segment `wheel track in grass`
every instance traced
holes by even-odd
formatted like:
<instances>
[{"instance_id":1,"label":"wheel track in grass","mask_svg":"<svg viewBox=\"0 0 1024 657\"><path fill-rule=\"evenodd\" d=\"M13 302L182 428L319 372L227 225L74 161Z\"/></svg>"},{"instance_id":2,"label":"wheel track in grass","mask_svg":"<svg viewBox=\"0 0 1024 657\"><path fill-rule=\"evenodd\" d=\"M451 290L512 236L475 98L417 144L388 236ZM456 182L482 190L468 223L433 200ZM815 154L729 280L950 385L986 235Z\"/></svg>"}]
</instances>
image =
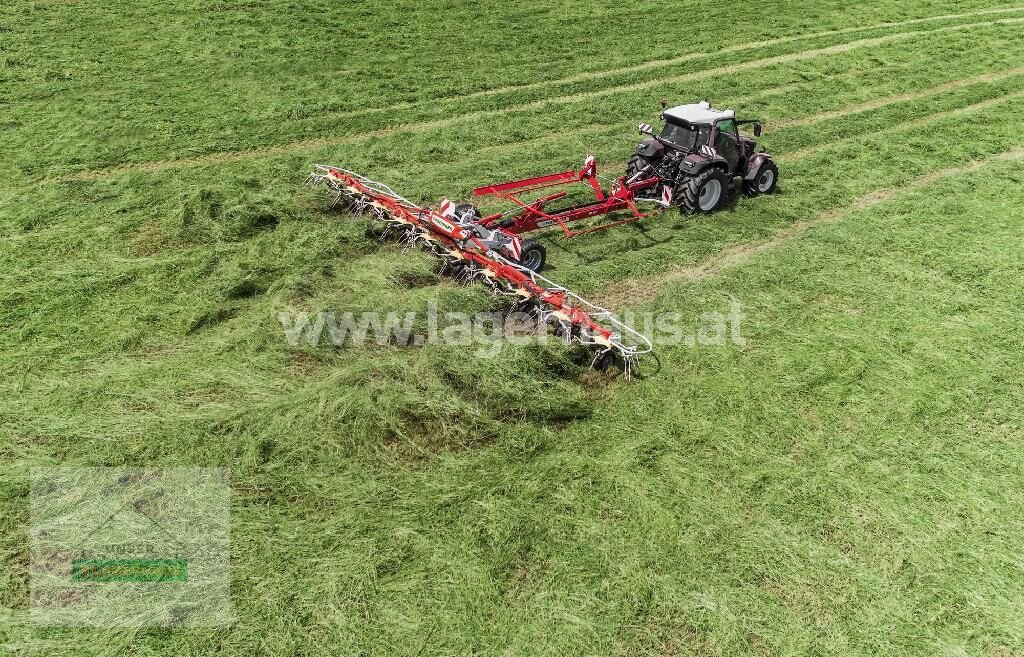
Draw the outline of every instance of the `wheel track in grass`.
<instances>
[{"instance_id":1,"label":"wheel track in grass","mask_svg":"<svg viewBox=\"0 0 1024 657\"><path fill-rule=\"evenodd\" d=\"M764 127L766 132L787 128L804 126L845 117L852 114L878 109L893 104L915 100L960 89L977 84L996 82L1024 74L1024 66L1006 70L981 74L974 76L955 80L922 90L866 101L838 110L829 111L806 116L774 121Z\"/></svg>"},{"instance_id":2,"label":"wheel track in grass","mask_svg":"<svg viewBox=\"0 0 1024 657\"><path fill-rule=\"evenodd\" d=\"M946 178L973 172L993 162L1008 161L1018 161L1024 158L1024 145L1007 151L969 162L960 166L941 169L925 174L906 184L890 187L863 195L850 204L841 208L826 211L811 219L795 223L778 231L770 238L732 246L693 265L674 267L660 273L618 282L589 297L596 303L607 308L618 309L655 299L666 286L673 283L700 281L712 278L726 270L745 263L762 253L787 244L816 227L840 221L857 211L873 207L892 199L905 192L920 189Z\"/></svg>"},{"instance_id":3,"label":"wheel track in grass","mask_svg":"<svg viewBox=\"0 0 1024 657\"><path fill-rule=\"evenodd\" d=\"M1024 89L1002 96L989 99L954 109L947 110L895 125L899 129L906 129L924 126L948 118L972 113L992 107L1024 96ZM809 157L828 150L838 144L850 143L863 135L835 140L830 142L807 147L781 155L779 160L795 160Z\"/></svg>"},{"instance_id":4,"label":"wheel track in grass","mask_svg":"<svg viewBox=\"0 0 1024 657\"><path fill-rule=\"evenodd\" d=\"M652 88L667 84L676 84L810 59L825 55L842 54L856 49L872 47L921 36L988 27L1018 24L1024 22L1024 18L1012 18L948 26L934 29L897 33L744 62L711 69L706 69L669 77L617 86L563 97L541 99L499 109L475 111L434 120L409 123L338 137L308 139L248 150L227 151L189 158L161 160L89 170L41 181L45 183L101 180L132 172L148 173L172 169L222 164L255 158L289 154L333 146L339 146L403 133L416 134L476 120L502 116L557 105L564 105L599 97Z\"/></svg>"},{"instance_id":5,"label":"wheel track in grass","mask_svg":"<svg viewBox=\"0 0 1024 657\"><path fill-rule=\"evenodd\" d=\"M721 55L791 43L798 41L863 32L877 29L896 28L945 20L964 19L979 16L1024 12L1024 7L998 8L896 21L865 26L844 28L808 34L789 36L737 44L708 53L690 53L676 57L651 60L619 68L596 71L588 71L562 78L481 90L459 95L440 96L423 101L407 101L381 107L316 113L307 118L342 118L414 108L424 104L455 100L466 100L543 88L565 84L571 84L680 64L705 57L711 58Z\"/></svg>"},{"instance_id":6,"label":"wheel track in grass","mask_svg":"<svg viewBox=\"0 0 1024 657\"><path fill-rule=\"evenodd\" d=\"M765 132L769 133L779 129L809 125L827 120L834 120L858 113L968 87L977 84L997 82L1024 74L1024 66L999 72L985 73L944 83L914 92L874 99L853 105L843 109L791 119L784 119L765 124ZM525 145L533 145L596 132L612 128L615 124L599 123L553 132L531 139L485 147L473 153L482 154L496 152ZM949 116L985 108L1013 98L1017 94L1012 94L917 119L894 127L909 127L923 125ZM206 157L193 160L171 160L163 163L157 162L130 167L130 171L147 172L176 167L150 166L163 164L184 166L189 161L194 166L203 166L220 163L225 163L248 157L253 151L239 152L237 158L226 157L209 162ZM860 137L856 137L836 140L779 155L779 161L798 159ZM102 179L108 176L76 175L67 178L57 179L43 182L60 182L66 180L83 180ZM790 83L760 91L745 98L754 98L794 86ZM613 169L625 167L625 160L608 165ZM452 162L463 162L463 158ZM97 174L107 170L98 170Z\"/></svg>"}]
</instances>

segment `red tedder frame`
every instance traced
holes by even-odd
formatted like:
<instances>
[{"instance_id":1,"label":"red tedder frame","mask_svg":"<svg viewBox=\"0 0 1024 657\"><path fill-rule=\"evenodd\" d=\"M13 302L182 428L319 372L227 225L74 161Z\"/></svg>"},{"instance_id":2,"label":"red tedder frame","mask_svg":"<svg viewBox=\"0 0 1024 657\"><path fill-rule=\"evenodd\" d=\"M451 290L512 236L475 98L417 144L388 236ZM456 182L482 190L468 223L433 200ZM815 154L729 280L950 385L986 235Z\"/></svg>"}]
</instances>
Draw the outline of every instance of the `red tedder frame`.
<instances>
[{"instance_id":1,"label":"red tedder frame","mask_svg":"<svg viewBox=\"0 0 1024 657\"><path fill-rule=\"evenodd\" d=\"M475 196L489 195L513 203L516 207L506 212L499 213L482 218L479 223L488 227L500 227L509 233L520 234L556 225L560 226L566 238L585 234L623 224L634 222L651 215L640 212L634 203L636 192L657 186L660 180L656 176L628 183L624 176L615 179L606 194L597 178L596 165L593 156L589 156L580 171L571 170L520 180L478 187L473 190ZM547 204L567 196L568 191L560 191L528 201L521 200L520 195L541 190L576 183L586 184L593 189L596 200L549 212L544 211ZM570 223L619 211L629 209L633 215L625 219L610 222L580 230L573 230ZM509 220L505 215L518 213Z\"/></svg>"},{"instance_id":2,"label":"red tedder frame","mask_svg":"<svg viewBox=\"0 0 1024 657\"><path fill-rule=\"evenodd\" d=\"M366 214L386 224L385 236L390 230L407 246L418 244L438 258L461 280L485 282L494 293L515 298L514 308L535 313L541 321L557 320L558 326L567 341L590 346L597 350L592 366L614 353L621 357L627 379L638 358L653 350L651 340L617 318L609 310L599 307L510 258L501 240L494 241L495 230L488 228L489 237L482 237L478 231L479 223L452 216L444 211L421 206L402 197L385 184L338 167L316 164L306 183L315 186L324 185L333 196L332 207L340 205L355 214Z\"/></svg>"},{"instance_id":3,"label":"red tedder frame","mask_svg":"<svg viewBox=\"0 0 1024 657\"><path fill-rule=\"evenodd\" d=\"M391 221L421 228L429 235L429 240L443 246L442 252L476 264L492 276L507 281L525 294L543 302L561 318L582 329L589 338L602 345L609 345L620 337L598 322L584 309L573 305L572 297L566 290L553 286L546 288L538 282L540 276L504 260L497 259L486 253L486 247L462 228L454 225L436 212L413 205L394 194L383 193L367 180L341 169L333 167L322 167L323 173L314 173L314 179L329 183L332 188L357 194L369 200L371 205L390 217ZM467 241L476 245L479 249L462 249L459 241Z\"/></svg>"}]
</instances>

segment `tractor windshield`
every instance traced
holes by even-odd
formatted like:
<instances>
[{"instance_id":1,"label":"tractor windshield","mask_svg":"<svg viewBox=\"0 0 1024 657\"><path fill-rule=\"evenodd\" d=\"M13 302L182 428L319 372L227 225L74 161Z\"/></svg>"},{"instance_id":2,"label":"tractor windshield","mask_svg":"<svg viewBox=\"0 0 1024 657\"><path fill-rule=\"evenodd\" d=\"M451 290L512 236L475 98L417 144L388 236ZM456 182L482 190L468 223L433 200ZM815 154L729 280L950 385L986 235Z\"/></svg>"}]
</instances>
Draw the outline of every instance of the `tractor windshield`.
<instances>
[{"instance_id":1,"label":"tractor windshield","mask_svg":"<svg viewBox=\"0 0 1024 657\"><path fill-rule=\"evenodd\" d=\"M711 130L711 126L705 125L696 125L681 123L666 123L659 137L691 152L700 146L708 143Z\"/></svg>"}]
</instances>

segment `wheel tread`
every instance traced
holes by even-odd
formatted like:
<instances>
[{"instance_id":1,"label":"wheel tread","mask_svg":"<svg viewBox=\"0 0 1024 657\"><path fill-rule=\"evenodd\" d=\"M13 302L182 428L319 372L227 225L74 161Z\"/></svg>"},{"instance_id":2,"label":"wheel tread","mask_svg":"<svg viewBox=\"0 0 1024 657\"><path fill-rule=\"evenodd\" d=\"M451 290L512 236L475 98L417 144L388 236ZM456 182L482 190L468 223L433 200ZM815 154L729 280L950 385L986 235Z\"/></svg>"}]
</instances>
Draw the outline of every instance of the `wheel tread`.
<instances>
[{"instance_id":1,"label":"wheel tread","mask_svg":"<svg viewBox=\"0 0 1024 657\"><path fill-rule=\"evenodd\" d=\"M519 263L524 263L527 252L537 250L540 255L540 261L537 267L532 270L538 272L542 270L546 261L546 249L543 244L533 239L527 239L522 242L522 252L523 258Z\"/></svg>"},{"instance_id":2,"label":"wheel tread","mask_svg":"<svg viewBox=\"0 0 1024 657\"><path fill-rule=\"evenodd\" d=\"M751 180L744 180L742 185L745 195L749 197L754 197L764 193L772 193L777 185L779 176L778 171L778 166L770 159L761 164L754 176ZM775 175L771 188L766 192L761 192L757 186L757 181L765 167L771 167Z\"/></svg>"},{"instance_id":3,"label":"wheel tread","mask_svg":"<svg viewBox=\"0 0 1024 657\"><path fill-rule=\"evenodd\" d=\"M718 204L708 212L712 212L718 209L724 200L728 187L728 180L720 168L710 167L699 174L688 178L682 185L681 201L680 206L682 211L688 214L695 214L703 212L698 206L699 192L706 181L714 177L718 177L722 185L722 192Z\"/></svg>"}]
</instances>

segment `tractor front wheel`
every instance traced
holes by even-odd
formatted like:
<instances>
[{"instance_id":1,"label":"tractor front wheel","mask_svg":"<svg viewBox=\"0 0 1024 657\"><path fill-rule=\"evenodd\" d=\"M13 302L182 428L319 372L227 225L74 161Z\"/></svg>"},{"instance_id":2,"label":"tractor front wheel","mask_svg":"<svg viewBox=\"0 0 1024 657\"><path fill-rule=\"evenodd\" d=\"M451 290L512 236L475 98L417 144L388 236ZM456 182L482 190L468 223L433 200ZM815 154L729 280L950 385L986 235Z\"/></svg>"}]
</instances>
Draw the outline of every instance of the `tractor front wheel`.
<instances>
[{"instance_id":1,"label":"tractor front wheel","mask_svg":"<svg viewBox=\"0 0 1024 657\"><path fill-rule=\"evenodd\" d=\"M751 180L744 180L743 187L745 194L752 197L773 192L778 182L778 168L770 159L761 165Z\"/></svg>"},{"instance_id":2,"label":"tractor front wheel","mask_svg":"<svg viewBox=\"0 0 1024 657\"><path fill-rule=\"evenodd\" d=\"M531 239L527 239L522 242L522 248L521 257L519 261L520 265L534 272L540 272L546 261L546 250L544 246L535 240Z\"/></svg>"},{"instance_id":3,"label":"tractor front wheel","mask_svg":"<svg viewBox=\"0 0 1024 657\"><path fill-rule=\"evenodd\" d=\"M681 210L688 214L713 212L719 208L724 200L729 185L729 181L724 171L716 167L712 167L685 181L677 192L681 199Z\"/></svg>"}]
</instances>

